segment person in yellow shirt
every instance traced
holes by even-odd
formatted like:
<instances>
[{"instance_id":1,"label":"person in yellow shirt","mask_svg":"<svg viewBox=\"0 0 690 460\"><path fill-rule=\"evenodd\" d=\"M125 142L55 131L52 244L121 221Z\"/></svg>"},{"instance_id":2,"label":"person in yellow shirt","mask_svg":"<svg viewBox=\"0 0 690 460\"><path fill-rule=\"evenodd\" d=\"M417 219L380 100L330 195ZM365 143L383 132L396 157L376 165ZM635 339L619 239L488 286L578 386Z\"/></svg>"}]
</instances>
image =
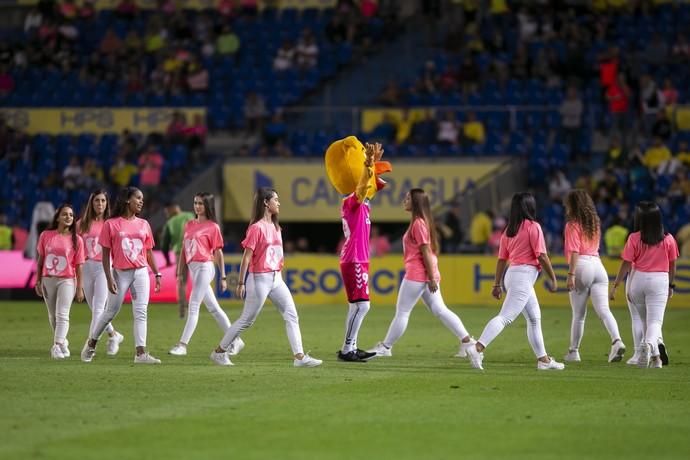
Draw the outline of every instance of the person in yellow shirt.
<instances>
[{"instance_id":1,"label":"person in yellow shirt","mask_svg":"<svg viewBox=\"0 0 690 460\"><path fill-rule=\"evenodd\" d=\"M647 149L641 159L642 164L651 170L655 170L664 162L670 160L672 156L670 151L667 146L663 144L661 138L655 136L652 146Z\"/></svg>"},{"instance_id":2,"label":"person in yellow shirt","mask_svg":"<svg viewBox=\"0 0 690 460\"><path fill-rule=\"evenodd\" d=\"M680 257L685 258L690 258L690 222L682 226L676 235L676 240L680 247Z\"/></svg>"},{"instance_id":3,"label":"person in yellow shirt","mask_svg":"<svg viewBox=\"0 0 690 460\"><path fill-rule=\"evenodd\" d=\"M615 216L611 226L604 232L604 238L607 254L610 257L620 257L621 254L629 233L628 229L622 225L622 221L619 216Z\"/></svg>"},{"instance_id":4,"label":"person in yellow shirt","mask_svg":"<svg viewBox=\"0 0 690 460\"><path fill-rule=\"evenodd\" d=\"M494 215L492 211L487 210L485 211L476 213L473 217L470 224L470 241L472 245L476 247L479 251L484 252L487 248L487 244L492 233L492 224Z\"/></svg>"},{"instance_id":5,"label":"person in yellow shirt","mask_svg":"<svg viewBox=\"0 0 690 460\"><path fill-rule=\"evenodd\" d=\"M14 245L14 239L13 232L12 228L7 225L7 220L5 214L0 214L0 250L11 250Z\"/></svg>"},{"instance_id":6,"label":"person in yellow shirt","mask_svg":"<svg viewBox=\"0 0 690 460\"><path fill-rule=\"evenodd\" d=\"M482 122L478 120L474 112L467 112L467 120L463 126L463 132L464 138L468 141L472 143L479 144L483 144L486 138L486 134L484 126Z\"/></svg>"},{"instance_id":7,"label":"person in yellow shirt","mask_svg":"<svg viewBox=\"0 0 690 460\"><path fill-rule=\"evenodd\" d=\"M119 154L114 164L110 169L109 174L112 183L120 187L125 187L129 185L132 179L138 172L138 168L134 165L128 162L124 154Z\"/></svg>"}]
</instances>

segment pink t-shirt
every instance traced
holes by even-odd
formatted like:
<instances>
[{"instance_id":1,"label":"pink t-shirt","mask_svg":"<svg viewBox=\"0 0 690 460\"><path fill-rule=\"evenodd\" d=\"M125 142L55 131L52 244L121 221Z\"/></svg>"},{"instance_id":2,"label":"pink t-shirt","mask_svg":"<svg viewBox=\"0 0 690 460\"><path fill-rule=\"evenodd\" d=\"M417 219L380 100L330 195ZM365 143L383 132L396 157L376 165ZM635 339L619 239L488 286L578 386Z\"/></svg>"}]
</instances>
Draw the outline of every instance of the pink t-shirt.
<instances>
[{"instance_id":1,"label":"pink t-shirt","mask_svg":"<svg viewBox=\"0 0 690 460\"><path fill-rule=\"evenodd\" d=\"M156 152L149 153L146 153L139 158L139 166L140 170L139 175L139 181L140 185L145 186L158 185L160 184L162 171L164 160L160 153Z\"/></svg>"},{"instance_id":2,"label":"pink t-shirt","mask_svg":"<svg viewBox=\"0 0 690 460\"><path fill-rule=\"evenodd\" d=\"M508 237L505 232L502 234L499 246L499 253L498 257L509 261L511 265L532 265L542 270L538 260L539 254L547 254L543 232L541 226L536 221L524 220L517 233L514 237Z\"/></svg>"},{"instance_id":3,"label":"pink t-shirt","mask_svg":"<svg viewBox=\"0 0 690 460\"><path fill-rule=\"evenodd\" d=\"M355 194L349 194L343 201L341 212L343 231L345 239L340 255L340 263L365 263L369 262L370 219L370 212L368 200L365 200L362 204L358 202Z\"/></svg>"},{"instance_id":4,"label":"pink t-shirt","mask_svg":"<svg viewBox=\"0 0 690 460\"><path fill-rule=\"evenodd\" d=\"M92 221L91 225L88 231L80 234L83 239L85 248L85 255L87 260L102 261L102 247L99 243L99 239L104 222L100 220L98 221ZM77 228L79 228L81 221L77 221Z\"/></svg>"},{"instance_id":5,"label":"pink t-shirt","mask_svg":"<svg viewBox=\"0 0 690 460\"><path fill-rule=\"evenodd\" d=\"M39 237L37 248L38 254L43 257L43 263L42 276L64 278L74 278L76 275L76 267L84 263L84 245L81 237L77 236L77 247L75 251L71 234L63 235L58 233L57 230L45 230Z\"/></svg>"},{"instance_id":6,"label":"pink t-shirt","mask_svg":"<svg viewBox=\"0 0 690 460\"><path fill-rule=\"evenodd\" d=\"M219 225L211 220L200 222L195 219L189 221L185 224L183 242L185 254L185 259L187 263L194 262L204 262L213 261L214 255L214 251L223 247L223 242L220 230Z\"/></svg>"},{"instance_id":7,"label":"pink t-shirt","mask_svg":"<svg viewBox=\"0 0 690 460\"><path fill-rule=\"evenodd\" d=\"M136 217L130 220L120 217L109 219L105 221L99 238L99 242L102 247L110 248L114 268L121 270L126 270L147 267L146 251L152 249L155 244L150 226L146 220Z\"/></svg>"},{"instance_id":8,"label":"pink t-shirt","mask_svg":"<svg viewBox=\"0 0 690 460\"><path fill-rule=\"evenodd\" d=\"M570 256L572 252L576 252L581 255L592 256L599 256L599 233L598 231L593 240L587 240L584 236L580 224L575 222L568 222L565 227L564 234L564 238L565 256L567 261L570 262Z\"/></svg>"},{"instance_id":9,"label":"pink t-shirt","mask_svg":"<svg viewBox=\"0 0 690 460\"><path fill-rule=\"evenodd\" d=\"M283 264L283 251L281 231L276 229L272 223L261 220L249 226L245 238L240 245L244 248L253 250L253 255L249 267L249 273L263 273L282 270Z\"/></svg>"},{"instance_id":10,"label":"pink t-shirt","mask_svg":"<svg viewBox=\"0 0 690 460\"><path fill-rule=\"evenodd\" d=\"M403 236L403 250L405 269L405 279L422 282L429 281L424 263L423 255L421 249L422 245L427 245L431 250L431 237L426 222L419 218L414 220L410 227ZM437 257L432 251L431 255L433 276L436 281L440 280Z\"/></svg>"},{"instance_id":11,"label":"pink t-shirt","mask_svg":"<svg viewBox=\"0 0 690 460\"><path fill-rule=\"evenodd\" d=\"M634 232L629 235L621 256L624 261L632 262L632 266L636 271L645 272L669 272L669 263L679 258L679 252L677 244L674 238L671 234L667 234L659 244L653 246L647 245L642 242L640 232Z\"/></svg>"}]
</instances>

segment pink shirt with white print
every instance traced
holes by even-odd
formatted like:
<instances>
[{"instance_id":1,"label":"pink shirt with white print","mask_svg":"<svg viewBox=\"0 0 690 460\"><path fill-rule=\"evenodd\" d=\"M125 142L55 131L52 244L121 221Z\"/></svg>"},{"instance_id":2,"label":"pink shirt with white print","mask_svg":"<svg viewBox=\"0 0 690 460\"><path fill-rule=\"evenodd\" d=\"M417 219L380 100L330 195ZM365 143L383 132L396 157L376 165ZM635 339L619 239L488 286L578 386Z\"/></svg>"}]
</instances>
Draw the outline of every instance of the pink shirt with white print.
<instances>
[{"instance_id":1,"label":"pink shirt with white print","mask_svg":"<svg viewBox=\"0 0 690 460\"><path fill-rule=\"evenodd\" d=\"M210 221L199 222L195 219L187 222L184 229L183 245L186 263L195 262L204 262L213 261L214 255L214 251L223 247L223 242L220 229L217 223Z\"/></svg>"},{"instance_id":2,"label":"pink shirt with white print","mask_svg":"<svg viewBox=\"0 0 690 460\"><path fill-rule=\"evenodd\" d=\"M284 260L281 231L275 227L272 223L261 220L249 225L245 238L241 244L243 248L252 250L253 254L250 262L249 269L249 273L264 273L282 270Z\"/></svg>"},{"instance_id":3,"label":"pink shirt with white print","mask_svg":"<svg viewBox=\"0 0 690 460\"><path fill-rule=\"evenodd\" d=\"M105 221L99 238L99 242L103 247L110 248L114 268L121 270L127 270L140 268L148 266L146 255L147 250L152 249L155 244L150 226L146 220L136 217L130 220L120 217L116 217Z\"/></svg>"},{"instance_id":4,"label":"pink shirt with white print","mask_svg":"<svg viewBox=\"0 0 690 460\"><path fill-rule=\"evenodd\" d=\"M543 232L541 226L537 222L525 219L521 225L517 233L514 237L507 237L505 230L501 237L499 247L499 258L509 261L511 265L531 265L537 267L541 271L541 267L538 261L539 255L547 253Z\"/></svg>"},{"instance_id":5,"label":"pink shirt with white print","mask_svg":"<svg viewBox=\"0 0 690 460\"><path fill-rule=\"evenodd\" d=\"M427 245L431 251L432 247L430 233L427 225L424 219L418 218L412 222L410 227L403 236L403 250L405 270L405 278L412 281L425 282L429 280L424 262L423 254L421 250L422 246ZM440 273L438 267L438 263L436 254L432 250L431 255L432 266L431 268L434 280L440 281Z\"/></svg>"},{"instance_id":6,"label":"pink shirt with white print","mask_svg":"<svg viewBox=\"0 0 690 460\"><path fill-rule=\"evenodd\" d=\"M340 254L340 263L369 263L369 251L370 229L371 225L370 218L370 209L368 200L359 203L355 194L349 194L343 201L341 209L341 216L345 241Z\"/></svg>"},{"instance_id":7,"label":"pink shirt with white print","mask_svg":"<svg viewBox=\"0 0 690 460\"><path fill-rule=\"evenodd\" d=\"M81 233L80 234L84 242L85 250L85 256L87 260L102 261L102 247L99 242L100 235L104 222L101 220L93 220L87 232ZM77 228L80 228L81 220L77 222Z\"/></svg>"},{"instance_id":8,"label":"pink shirt with white print","mask_svg":"<svg viewBox=\"0 0 690 460\"><path fill-rule=\"evenodd\" d=\"M600 236L598 230L597 232L592 240L586 239L582 231L580 224L575 222L567 222L564 231L564 248L566 260L570 263L570 257L572 252L576 252L580 255L591 256L598 256L599 252Z\"/></svg>"},{"instance_id":9,"label":"pink shirt with white print","mask_svg":"<svg viewBox=\"0 0 690 460\"><path fill-rule=\"evenodd\" d=\"M621 256L623 260L627 261L632 263L632 268L641 272L669 272L669 264L680 256L677 244L674 238L671 234L666 234L664 238L661 242L654 246L648 245L642 242L640 232L635 232L630 234L625 245Z\"/></svg>"},{"instance_id":10,"label":"pink shirt with white print","mask_svg":"<svg viewBox=\"0 0 690 460\"><path fill-rule=\"evenodd\" d=\"M45 230L39 237L37 248L38 254L43 257L43 263L42 276L62 278L75 278L77 266L84 263L84 244L81 237L77 235L77 246L75 250L71 234L61 234L56 230Z\"/></svg>"}]
</instances>

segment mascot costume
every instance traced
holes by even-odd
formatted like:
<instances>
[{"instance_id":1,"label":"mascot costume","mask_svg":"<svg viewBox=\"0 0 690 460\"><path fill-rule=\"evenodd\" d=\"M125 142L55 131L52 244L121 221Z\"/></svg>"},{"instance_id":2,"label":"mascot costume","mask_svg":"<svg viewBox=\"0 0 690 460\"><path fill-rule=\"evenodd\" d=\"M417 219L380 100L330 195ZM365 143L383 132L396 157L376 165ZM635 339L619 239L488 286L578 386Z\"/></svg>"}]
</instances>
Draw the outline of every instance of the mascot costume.
<instances>
[{"instance_id":1,"label":"mascot costume","mask_svg":"<svg viewBox=\"0 0 690 460\"><path fill-rule=\"evenodd\" d=\"M335 189L344 196L341 208L341 216L345 241L340 254L340 267L349 306L345 329L345 338L342 348L337 353L338 360L364 362L377 354L357 349L357 336L363 320L370 307L368 281L369 258L370 216L369 200L386 184L378 175L393 170L388 162L380 161L383 151L380 144L362 144L354 135L331 143L325 154L325 164L328 177Z\"/></svg>"}]
</instances>

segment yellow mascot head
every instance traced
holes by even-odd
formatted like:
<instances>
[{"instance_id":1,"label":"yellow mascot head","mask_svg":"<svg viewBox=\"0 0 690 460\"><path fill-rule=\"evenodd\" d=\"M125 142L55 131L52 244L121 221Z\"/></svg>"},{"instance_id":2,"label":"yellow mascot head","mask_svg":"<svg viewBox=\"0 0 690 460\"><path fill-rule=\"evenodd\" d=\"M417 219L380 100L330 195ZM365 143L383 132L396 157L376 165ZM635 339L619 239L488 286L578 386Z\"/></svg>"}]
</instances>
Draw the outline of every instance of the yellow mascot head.
<instances>
[{"instance_id":1,"label":"yellow mascot head","mask_svg":"<svg viewBox=\"0 0 690 460\"><path fill-rule=\"evenodd\" d=\"M373 198L377 191L385 186L385 181L379 177L379 174L392 171L390 163L383 161L379 161L383 150L381 148L378 158L374 158L371 167L366 167L367 155L367 148L354 136L349 136L332 143L328 148L325 155L325 164L328 177L333 186L339 193L346 195L357 192L360 201Z\"/></svg>"}]
</instances>

